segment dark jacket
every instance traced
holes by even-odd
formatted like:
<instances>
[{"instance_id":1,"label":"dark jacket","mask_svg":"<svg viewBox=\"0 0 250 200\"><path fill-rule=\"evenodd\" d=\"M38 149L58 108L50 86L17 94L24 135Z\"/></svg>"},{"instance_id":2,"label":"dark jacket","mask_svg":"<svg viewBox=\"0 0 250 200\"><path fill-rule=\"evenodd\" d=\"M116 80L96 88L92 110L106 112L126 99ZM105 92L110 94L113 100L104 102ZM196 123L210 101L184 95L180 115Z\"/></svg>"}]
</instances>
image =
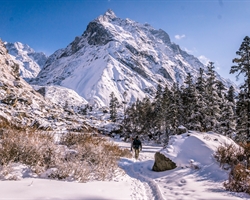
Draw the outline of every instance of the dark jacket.
<instances>
[{"instance_id":1,"label":"dark jacket","mask_svg":"<svg viewBox=\"0 0 250 200\"><path fill-rule=\"evenodd\" d=\"M140 149L141 150L142 149L142 145L140 140L136 138L135 138L132 143L131 146L131 151L133 147L133 149Z\"/></svg>"}]
</instances>

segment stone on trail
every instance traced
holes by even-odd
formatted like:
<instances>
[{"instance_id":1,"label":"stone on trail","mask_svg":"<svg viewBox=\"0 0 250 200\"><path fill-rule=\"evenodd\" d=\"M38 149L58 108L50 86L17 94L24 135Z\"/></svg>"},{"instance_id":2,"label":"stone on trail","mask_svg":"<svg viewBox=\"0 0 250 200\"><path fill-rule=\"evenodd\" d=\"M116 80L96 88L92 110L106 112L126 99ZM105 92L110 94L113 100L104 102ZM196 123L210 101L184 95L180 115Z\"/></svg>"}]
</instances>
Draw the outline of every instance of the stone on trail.
<instances>
[{"instance_id":1,"label":"stone on trail","mask_svg":"<svg viewBox=\"0 0 250 200\"><path fill-rule=\"evenodd\" d=\"M175 163L164 155L159 152L156 152L155 155L155 162L152 169L154 171L159 172L173 169L177 167Z\"/></svg>"}]
</instances>

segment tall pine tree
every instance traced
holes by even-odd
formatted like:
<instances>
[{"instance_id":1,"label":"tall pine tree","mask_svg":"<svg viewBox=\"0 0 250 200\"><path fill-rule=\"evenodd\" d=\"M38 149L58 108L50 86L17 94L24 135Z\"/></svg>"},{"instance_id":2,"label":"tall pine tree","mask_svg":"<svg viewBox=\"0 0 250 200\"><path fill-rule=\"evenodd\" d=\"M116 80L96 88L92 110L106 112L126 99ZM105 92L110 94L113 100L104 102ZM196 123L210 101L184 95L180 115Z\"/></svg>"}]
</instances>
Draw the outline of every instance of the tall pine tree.
<instances>
[{"instance_id":1,"label":"tall pine tree","mask_svg":"<svg viewBox=\"0 0 250 200\"><path fill-rule=\"evenodd\" d=\"M198 89L197 91L196 86L193 82L192 76L189 72L184 83L188 86L182 90L182 97L184 121L186 123L182 124L189 129L202 131L201 130L200 115L199 98Z\"/></svg>"},{"instance_id":2,"label":"tall pine tree","mask_svg":"<svg viewBox=\"0 0 250 200\"><path fill-rule=\"evenodd\" d=\"M153 122L156 129L157 129L156 132L162 132L163 123L164 123L163 100L163 95L162 86L159 84L158 84L156 93L153 104L153 114L154 120Z\"/></svg>"},{"instance_id":3,"label":"tall pine tree","mask_svg":"<svg viewBox=\"0 0 250 200\"><path fill-rule=\"evenodd\" d=\"M236 64L231 67L230 74L232 74L237 73L236 78L239 78L240 73L241 74L245 77L244 84L240 87L241 89L241 93L238 100L237 107L238 112L237 113L238 117L237 122L237 130L239 135L238 138L245 141L250 142L250 37L246 36L243 41L239 49L236 53L239 57L233 59L233 63L235 63ZM245 112L244 113L239 113L240 110Z\"/></svg>"},{"instance_id":4,"label":"tall pine tree","mask_svg":"<svg viewBox=\"0 0 250 200\"><path fill-rule=\"evenodd\" d=\"M210 61L207 67L208 69L207 75L208 75L205 96L206 104L205 114L206 131L217 131L219 124L220 115L221 113L220 106L219 102L220 98L217 92L216 83L217 83L214 68L214 63Z\"/></svg>"},{"instance_id":5,"label":"tall pine tree","mask_svg":"<svg viewBox=\"0 0 250 200\"><path fill-rule=\"evenodd\" d=\"M196 115L197 123L197 130L202 131L206 131L206 123L205 116L207 105L205 98L206 98L206 81L204 73L204 70L201 68L200 67L199 74L199 75L197 79L196 84L195 84L198 96L197 101L197 110Z\"/></svg>"}]
</instances>

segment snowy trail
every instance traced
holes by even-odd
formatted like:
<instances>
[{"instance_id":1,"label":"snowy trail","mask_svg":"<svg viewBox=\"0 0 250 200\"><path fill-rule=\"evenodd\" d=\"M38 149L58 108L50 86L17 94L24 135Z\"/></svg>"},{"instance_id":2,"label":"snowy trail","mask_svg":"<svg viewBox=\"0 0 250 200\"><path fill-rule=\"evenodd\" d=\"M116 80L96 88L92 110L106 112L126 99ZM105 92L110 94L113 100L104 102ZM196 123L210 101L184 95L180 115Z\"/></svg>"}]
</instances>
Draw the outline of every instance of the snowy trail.
<instances>
[{"instance_id":1,"label":"snowy trail","mask_svg":"<svg viewBox=\"0 0 250 200\"><path fill-rule=\"evenodd\" d=\"M154 162L154 156L155 152L160 151L163 147L157 146L145 145L141 153L138 160L125 158L121 158L119 165L131 179L131 190L130 199L135 200L191 200L189 199L198 200L232 200L249 199L248 195L245 199L245 195L226 191L223 185L223 179L219 180L224 173L220 168L210 164L208 165L205 164L201 166L201 169L197 170L190 168L188 163L179 165L176 169L163 172L154 172L152 169ZM123 148L130 148L130 143L118 142L116 143ZM207 168L214 167L212 171ZM201 147L197 152L202 152ZM186 152L190 149L179 152Z\"/></svg>"},{"instance_id":2,"label":"snowy trail","mask_svg":"<svg viewBox=\"0 0 250 200\"><path fill-rule=\"evenodd\" d=\"M154 156L155 152L161 150L160 146L143 145L143 151L140 153L139 160L123 158L119 161L119 165L124 171L119 170L113 181L92 181L85 183L72 182L30 177L26 173L22 165L17 164L10 175L21 177L19 181L0 181L0 200L25 200L23 199L32 200L42 199L59 200L89 200L93 199L98 200L165 200L244 200L250 199L250 195L243 193L237 193L226 191L222 184L228 177L228 172L221 169L211 156L213 152L214 145L216 145L221 136L217 137L217 140L205 140L206 144L204 146L204 136L198 133L194 133L188 137L178 136L174 137L175 141L172 141L168 147L161 151L166 154L175 152L171 155L178 165L176 169L162 172L155 172L151 170L154 163ZM191 158L198 162L200 167L198 170L190 168L188 161ZM130 149L130 144L119 141L114 142L124 148ZM216 134L208 134L205 136L216 137ZM198 140L193 140L196 138L201 138ZM196 151L191 151L195 147ZM207 151L209 148L211 151Z\"/></svg>"},{"instance_id":3,"label":"snowy trail","mask_svg":"<svg viewBox=\"0 0 250 200\"><path fill-rule=\"evenodd\" d=\"M148 145L144 146L142 152L140 152L140 155L138 160L125 158L122 158L120 162L120 166L131 178L135 179L133 183L134 183L134 186L132 186L133 192L131 193L133 193L131 198L136 200L139 199L147 199L164 200L164 199L160 190L156 182L151 178L150 178L149 174L153 174L152 169L154 162L154 156L155 152L159 151L162 147L158 146L146 146ZM120 143L119 145L126 148L130 148L130 144L124 143Z\"/></svg>"}]
</instances>

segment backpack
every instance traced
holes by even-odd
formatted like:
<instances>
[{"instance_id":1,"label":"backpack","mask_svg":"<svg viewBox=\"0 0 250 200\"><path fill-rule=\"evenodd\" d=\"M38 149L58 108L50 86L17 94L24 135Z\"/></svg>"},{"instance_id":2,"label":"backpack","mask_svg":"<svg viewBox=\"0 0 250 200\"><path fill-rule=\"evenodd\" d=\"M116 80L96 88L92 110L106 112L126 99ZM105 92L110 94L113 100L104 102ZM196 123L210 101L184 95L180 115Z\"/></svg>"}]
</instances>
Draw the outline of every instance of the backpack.
<instances>
[{"instance_id":1,"label":"backpack","mask_svg":"<svg viewBox=\"0 0 250 200\"><path fill-rule=\"evenodd\" d=\"M133 141L133 148L135 149L139 149L139 148L141 145L141 141L136 139Z\"/></svg>"}]
</instances>

